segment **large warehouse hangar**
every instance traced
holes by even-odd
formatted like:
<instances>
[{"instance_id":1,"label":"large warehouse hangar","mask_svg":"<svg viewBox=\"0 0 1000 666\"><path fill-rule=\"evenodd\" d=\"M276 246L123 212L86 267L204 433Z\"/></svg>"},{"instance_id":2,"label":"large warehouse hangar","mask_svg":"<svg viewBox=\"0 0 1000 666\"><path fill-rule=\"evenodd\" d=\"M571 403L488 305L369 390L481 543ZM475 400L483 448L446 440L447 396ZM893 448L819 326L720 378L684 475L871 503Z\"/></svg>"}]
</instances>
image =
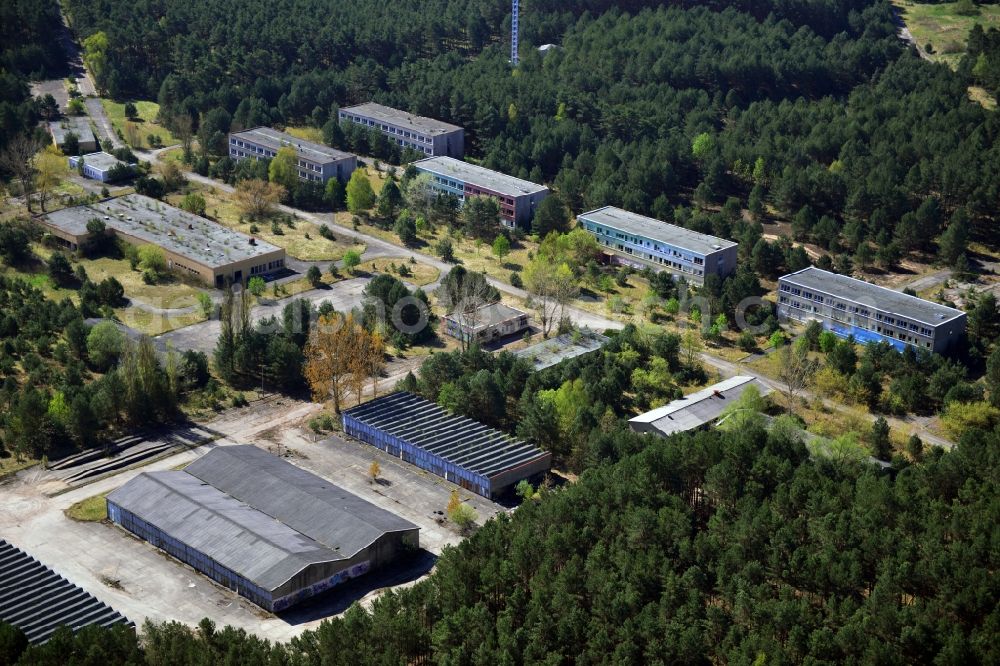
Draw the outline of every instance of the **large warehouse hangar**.
<instances>
[{"instance_id":1,"label":"large warehouse hangar","mask_svg":"<svg viewBox=\"0 0 1000 666\"><path fill-rule=\"evenodd\" d=\"M108 515L115 523L271 612L280 611L355 577L387 564L400 552L418 547L419 527L252 445L218 447L180 471L144 472L107 497Z\"/></svg>"},{"instance_id":2,"label":"large warehouse hangar","mask_svg":"<svg viewBox=\"0 0 1000 666\"><path fill-rule=\"evenodd\" d=\"M345 433L483 496L494 498L519 481L546 472L551 466L551 455L469 418L452 415L436 404L406 392L397 392L346 411L342 416Z\"/></svg>"}]
</instances>

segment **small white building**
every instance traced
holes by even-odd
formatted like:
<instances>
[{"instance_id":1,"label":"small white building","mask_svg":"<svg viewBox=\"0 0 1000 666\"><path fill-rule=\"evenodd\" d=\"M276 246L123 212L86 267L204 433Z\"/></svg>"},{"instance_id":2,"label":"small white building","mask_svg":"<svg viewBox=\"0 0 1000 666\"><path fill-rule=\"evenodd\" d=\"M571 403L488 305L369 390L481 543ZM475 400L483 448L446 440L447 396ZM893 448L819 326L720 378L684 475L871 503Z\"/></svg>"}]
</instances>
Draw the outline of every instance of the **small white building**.
<instances>
[{"instance_id":1,"label":"small white building","mask_svg":"<svg viewBox=\"0 0 1000 666\"><path fill-rule=\"evenodd\" d=\"M115 178L111 172L116 166L121 165L134 172L133 167L110 154L105 152L97 152L79 156L72 156L68 158L69 167L78 171L80 162L83 161L83 176L105 183L109 182Z\"/></svg>"}]
</instances>

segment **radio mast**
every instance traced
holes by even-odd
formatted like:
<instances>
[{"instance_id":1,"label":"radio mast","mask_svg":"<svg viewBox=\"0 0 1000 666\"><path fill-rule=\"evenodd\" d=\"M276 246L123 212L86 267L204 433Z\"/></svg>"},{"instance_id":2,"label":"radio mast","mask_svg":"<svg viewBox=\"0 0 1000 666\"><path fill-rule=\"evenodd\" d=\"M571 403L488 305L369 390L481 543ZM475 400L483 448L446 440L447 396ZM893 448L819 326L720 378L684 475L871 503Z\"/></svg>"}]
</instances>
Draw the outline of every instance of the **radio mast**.
<instances>
[{"instance_id":1,"label":"radio mast","mask_svg":"<svg viewBox=\"0 0 1000 666\"><path fill-rule=\"evenodd\" d=\"M511 55L510 60L513 65L517 66L519 62L518 52L519 48L519 0L512 0L512 15L511 50Z\"/></svg>"}]
</instances>

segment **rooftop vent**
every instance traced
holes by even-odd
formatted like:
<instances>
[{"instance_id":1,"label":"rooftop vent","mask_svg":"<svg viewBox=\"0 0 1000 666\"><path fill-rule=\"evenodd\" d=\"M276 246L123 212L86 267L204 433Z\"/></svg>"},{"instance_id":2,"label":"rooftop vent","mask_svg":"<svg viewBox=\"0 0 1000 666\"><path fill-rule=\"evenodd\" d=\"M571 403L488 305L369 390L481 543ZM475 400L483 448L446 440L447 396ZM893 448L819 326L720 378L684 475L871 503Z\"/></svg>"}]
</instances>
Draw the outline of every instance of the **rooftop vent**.
<instances>
[{"instance_id":1,"label":"rooftop vent","mask_svg":"<svg viewBox=\"0 0 1000 666\"><path fill-rule=\"evenodd\" d=\"M715 244L712 245L713 249L717 249L715 250L721 249L721 245Z\"/></svg>"}]
</instances>

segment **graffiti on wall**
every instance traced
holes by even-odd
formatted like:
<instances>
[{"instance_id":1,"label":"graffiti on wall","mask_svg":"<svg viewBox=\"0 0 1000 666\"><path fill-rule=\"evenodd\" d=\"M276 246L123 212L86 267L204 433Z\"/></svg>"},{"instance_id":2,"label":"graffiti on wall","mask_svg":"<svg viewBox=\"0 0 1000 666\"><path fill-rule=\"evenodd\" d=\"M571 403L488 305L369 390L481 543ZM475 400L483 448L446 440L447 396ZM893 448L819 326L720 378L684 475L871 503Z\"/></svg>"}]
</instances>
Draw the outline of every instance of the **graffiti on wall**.
<instances>
[{"instance_id":1,"label":"graffiti on wall","mask_svg":"<svg viewBox=\"0 0 1000 666\"><path fill-rule=\"evenodd\" d=\"M351 579L362 575L368 572L371 566L370 561L363 561L347 569L341 571L326 579L317 582L294 593L273 601L273 611L278 612L286 609L306 599L326 591Z\"/></svg>"}]
</instances>

